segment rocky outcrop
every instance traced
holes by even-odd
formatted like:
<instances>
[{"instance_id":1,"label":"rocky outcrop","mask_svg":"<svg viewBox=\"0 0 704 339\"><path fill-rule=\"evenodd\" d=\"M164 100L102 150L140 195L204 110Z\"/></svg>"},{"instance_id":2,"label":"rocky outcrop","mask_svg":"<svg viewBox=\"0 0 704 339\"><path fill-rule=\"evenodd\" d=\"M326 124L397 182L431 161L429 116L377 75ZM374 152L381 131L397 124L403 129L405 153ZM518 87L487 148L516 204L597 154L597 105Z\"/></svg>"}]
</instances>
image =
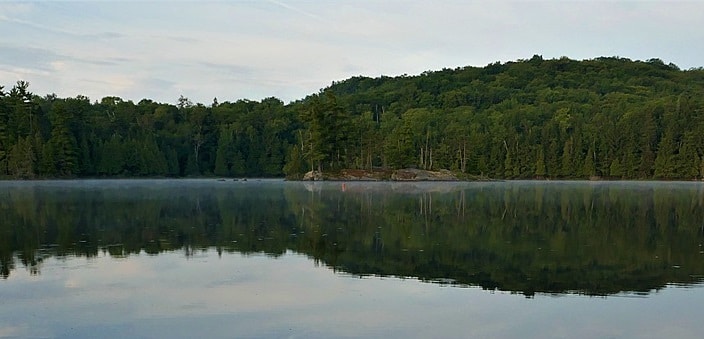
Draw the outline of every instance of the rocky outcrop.
<instances>
[{"instance_id":1,"label":"rocky outcrop","mask_svg":"<svg viewBox=\"0 0 704 339\"><path fill-rule=\"evenodd\" d=\"M305 181L377 181L389 180L391 171L377 170L358 170L346 169L336 173L323 173L319 171L310 171L304 174L302 180Z\"/></svg>"},{"instance_id":2,"label":"rocky outcrop","mask_svg":"<svg viewBox=\"0 0 704 339\"><path fill-rule=\"evenodd\" d=\"M348 169L339 171L341 172L334 174L329 175L329 180L352 181L385 181L389 180L392 174L392 170L366 170Z\"/></svg>"},{"instance_id":3,"label":"rocky outcrop","mask_svg":"<svg viewBox=\"0 0 704 339\"><path fill-rule=\"evenodd\" d=\"M460 179L449 170L442 170L434 171L415 169L383 170L385 169L365 170L344 169L336 173L324 173L317 171L310 171L303 176L303 181L320 181L324 180L329 181L459 181Z\"/></svg>"},{"instance_id":4,"label":"rocky outcrop","mask_svg":"<svg viewBox=\"0 0 704 339\"><path fill-rule=\"evenodd\" d=\"M391 176L391 180L396 181L458 181L459 179L453 173L448 170L442 170L434 171L414 169L400 169L393 172Z\"/></svg>"},{"instance_id":5,"label":"rocky outcrop","mask_svg":"<svg viewBox=\"0 0 704 339\"><path fill-rule=\"evenodd\" d=\"M306 173L305 173L302 179L304 181L319 181L324 180L324 178L322 172L318 171L310 171Z\"/></svg>"}]
</instances>

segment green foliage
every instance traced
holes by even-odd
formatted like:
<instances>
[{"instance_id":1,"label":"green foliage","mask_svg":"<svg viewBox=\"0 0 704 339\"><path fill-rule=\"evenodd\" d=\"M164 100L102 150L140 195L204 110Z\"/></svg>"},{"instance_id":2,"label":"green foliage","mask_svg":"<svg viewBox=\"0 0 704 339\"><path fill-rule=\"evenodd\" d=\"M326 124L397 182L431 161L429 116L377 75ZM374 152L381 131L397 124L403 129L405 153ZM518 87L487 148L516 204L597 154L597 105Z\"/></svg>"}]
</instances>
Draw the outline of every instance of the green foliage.
<instances>
[{"instance_id":1,"label":"green foliage","mask_svg":"<svg viewBox=\"0 0 704 339\"><path fill-rule=\"evenodd\" d=\"M285 166L284 165L283 171L287 178L294 179L301 179L306 170L305 160L301 151L298 145L291 145L290 148Z\"/></svg>"},{"instance_id":2,"label":"green foliage","mask_svg":"<svg viewBox=\"0 0 704 339\"><path fill-rule=\"evenodd\" d=\"M347 167L349 162L349 138L351 118L339 103L335 95L331 90L313 96L305 108L301 118L306 122L306 134L307 138L304 142L307 148L306 153L308 162L318 169L335 170Z\"/></svg>"},{"instance_id":3,"label":"green foliage","mask_svg":"<svg viewBox=\"0 0 704 339\"><path fill-rule=\"evenodd\" d=\"M174 105L143 99L138 104L110 96L93 103L83 96L61 99L52 94L42 98L30 93L28 83L20 80L8 93L0 88L0 178L17 175L17 156L29 148L15 145L31 140L34 174L40 177L171 176L205 176L296 177L307 170L372 169L376 167L397 168L449 169L471 175L486 175L496 178L553 178L576 179L600 176L630 179L694 179L702 177L701 160L704 156L704 84L704 69L681 70L657 60L640 61L611 57L580 61L564 58L549 60L536 56L528 60L426 72L419 75L375 78L355 77L335 83L318 93L286 105L276 98L216 102L207 107L181 96ZM15 171L9 168L13 150Z\"/></svg>"},{"instance_id":4,"label":"green foliage","mask_svg":"<svg viewBox=\"0 0 704 339\"><path fill-rule=\"evenodd\" d=\"M535 176L539 178L543 178L547 174L545 164L545 157L542 148L539 148L536 163Z\"/></svg>"},{"instance_id":5,"label":"green foliage","mask_svg":"<svg viewBox=\"0 0 704 339\"><path fill-rule=\"evenodd\" d=\"M549 60L533 58L525 61L491 64L482 68L469 67L425 73L418 76L384 77L375 79L356 77L334 84L326 90L336 92L339 102L347 103L347 109L352 115L380 110L384 165L391 167L430 167L430 150L433 158L432 167L449 168L473 174L486 174L498 178L586 178L599 176L612 177L612 164L615 177L627 179L698 179L699 160L704 154L704 117L704 99L698 95L704 88L701 69L685 71L653 61L636 61L620 58L603 58L581 61L567 59ZM466 115L457 115L462 111L471 112Z\"/></svg>"},{"instance_id":6,"label":"green foliage","mask_svg":"<svg viewBox=\"0 0 704 339\"><path fill-rule=\"evenodd\" d=\"M222 146L218 146L214 171L214 174L218 176L227 176L231 175L227 161L227 157L225 151L225 147Z\"/></svg>"},{"instance_id":7,"label":"green foliage","mask_svg":"<svg viewBox=\"0 0 704 339\"><path fill-rule=\"evenodd\" d=\"M52 124L51 136L47 143L51 145L49 149L53 153L49 156L53 159L54 165L51 172L45 173L51 176L66 177L75 176L78 172L78 150L75 137L70 131L69 128L73 118L72 112L68 111L61 102L54 105L51 116Z\"/></svg>"},{"instance_id":8,"label":"green foliage","mask_svg":"<svg viewBox=\"0 0 704 339\"><path fill-rule=\"evenodd\" d=\"M42 148L42 155L39 167L40 167L40 172L43 176L48 177L54 177L57 171L56 167L56 163L54 159L55 153L55 145L52 143L46 143Z\"/></svg>"},{"instance_id":9,"label":"green foliage","mask_svg":"<svg viewBox=\"0 0 704 339\"><path fill-rule=\"evenodd\" d=\"M123 145L126 145L118 135L113 134L110 138L102 143L102 148L100 152L99 163L97 173L98 175L112 176L123 175L125 166L125 153Z\"/></svg>"},{"instance_id":10,"label":"green foliage","mask_svg":"<svg viewBox=\"0 0 704 339\"><path fill-rule=\"evenodd\" d=\"M595 155L593 147L590 147L588 150L586 155L584 161L583 173L586 178L590 178L595 177L597 176L594 157L595 157Z\"/></svg>"},{"instance_id":11,"label":"green foliage","mask_svg":"<svg viewBox=\"0 0 704 339\"><path fill-rule=\"evenodd\" d=\"M8 130L9 108L6 96L3 90L3 86L0 86L0 179L8 174L8 158L11 148L11 144L8 138Z\"/></svg>"},{"instance_id":12,"label":"green foliage","mask_svg":"<svg viewBox=\"0 0 704 339\"><path fill-rule=\"evenodd\" d=\"M7 159L9 173L12 177L22 179L32 179L35 175L35 168L36 156L30 136L25 138L22 138L13 146Z\"/></svg>"},{"instance_id":13,"label":"green foliage","mask_svg":"<svg viewBox=\"0 0 704 339\"><path fill-rule=\"evenodd\" d=\"M165 156L161 151L152 135L146 135L141 138L134 141L133 144L137 166L136 175L143 176L154 176L165 175L168 171L168 164Z\"/></svg>"},{"instance_id":14,"label":"green foliage","mask_svg":"<svg viewBox=\"0 0 704 339\"><path fill-rule=\"evenodd\" d=\"M624 170L623 166L619 160L620 159L616 159L614 160L613 160L610 167L610 171L609 173L610 177L618 179L622 178L624 175Z\"/></svg>"}]
</instances>

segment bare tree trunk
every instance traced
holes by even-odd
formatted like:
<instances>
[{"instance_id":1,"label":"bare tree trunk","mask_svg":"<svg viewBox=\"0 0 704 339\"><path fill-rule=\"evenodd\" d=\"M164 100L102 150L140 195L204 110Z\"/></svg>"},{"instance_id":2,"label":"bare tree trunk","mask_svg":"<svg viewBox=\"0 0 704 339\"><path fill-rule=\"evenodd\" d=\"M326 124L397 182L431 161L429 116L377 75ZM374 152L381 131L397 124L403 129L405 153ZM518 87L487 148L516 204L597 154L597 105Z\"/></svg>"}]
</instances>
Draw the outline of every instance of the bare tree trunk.
<instances>
[{"instance_id":1,"label":"bare tree trunk","mask_svg":"<svg viewBox=\"0 0 704 339\"><path fill-rule=\"evenodd\" d=\"M461 172L464 173L466 172L467 155L466 152L466 141L463 141L462 147L461 150Z\"/></svg>"},{"instance_id":2,"label":"bare tree trunk","mask_svg":"<svg viewBox=\"0 0 704 339\"><path fill-rule=\"evenodd\" d=\"M428 153L429 147L429 141L430 131L428 130L427 129L426 134L425 153L426 157L429 157L429 151ZM428 161L424 160L424 169L428 169ZM432 167L432 159L430 162L430 167Z\"/></svg>"},{"instance_id":3,"label":"bare tree trunk","mask_svg":"<svg viewBox=\"0 0 704 339\"><path fill-rule=\"evenodd\" d=\"M198 136L194 141L194 157L195 155L194 161L199 172L200 172L199 164L198 162L199 156L199 152L201 147L204 143L203 139L201 134L198 134Z\"/></svg>"},{"instance_id":4,"label":"bare tree trunk","mask_svg":"<svg viewBox=\"0 0 704 339\"><path fill-rule=\"evenodd\" d=\"M299 135L301 143L301 149L300 147L301 153L302 154L304 154L304 140L302 135L302 131L300 129L299 131Z\"/></svg>"},{"instance_id":5,"label":"bare tree trunk","mask_svg":"<svg viewBox=\"0 0 704 339\"><path fill-rule=\"evenodd\" d=\"M309 134L310 146L310 155L311 171L312 173L314 170L314 166L315 166L313 158L313 152L314 148L312 140L312 135ZM320 164L317 165L320 167Z\"/></svg>"},{"instance_id":6,"label":"bare tree trunk","mask_svg":"<svg viewBox=\"0 0 704 339\"><path fill-rule=\"evenodd\" d=\"M360 133L360 145L359 143L360 151L358 167L360 168L364 168L365 157L364 152L365 149L364 144L364 140L363 135L364 134Z\"/></svg>"},{"instance_id":7,"label":"bare tree trunk","mask_svg":"<svg viewBox=\"0 0 704 339\"><path fill-rule=\"evenodd\" d=\"M368 154L368 165L370 170L374 169L373 168L372 157L372 149L370 144L370 148Z\"/></svg>"},{"instance_id":8,"label":"bare tree trunk","mask_svg":"<svg viewBox=\"0 0 704 339\"><path fill-rule=\"evenodd\" d=\"M419 164L422 169L426 168L425 167L425 165L424 150L422 146L420 149L420 164Z\"/></svg>"},{"instance_id":9,"label":"bare tree trunk","mask_svg":"<svg viewBox=\"0 0 704 339\"><path fill-rule=\"evenodd\" d=\"M429 156L430 159L429 164L429 168L427 169L432 170L433 166L432 151L432 149L430 149Z\"/></svg>"}]
</instances>

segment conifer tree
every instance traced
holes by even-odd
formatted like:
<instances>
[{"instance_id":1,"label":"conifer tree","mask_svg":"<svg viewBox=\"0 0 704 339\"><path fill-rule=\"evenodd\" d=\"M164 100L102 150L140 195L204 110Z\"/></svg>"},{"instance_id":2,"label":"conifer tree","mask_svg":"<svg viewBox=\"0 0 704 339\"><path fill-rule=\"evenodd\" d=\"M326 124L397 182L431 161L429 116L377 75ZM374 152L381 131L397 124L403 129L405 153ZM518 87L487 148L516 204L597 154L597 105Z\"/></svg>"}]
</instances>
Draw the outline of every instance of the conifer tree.
<instances>
[{"instance_id":1,"label":"conifer tree","mask_svg":"<svg viewBox=\"0 0 704 339\"><path fill-rule=\"evenodd\" d=\"M73 176L78 173L78 158L76 141L69 131L69 125L71 117L71 113L66 110L62 103L58 103L53 106L52 116L53 114L52 124L51 137L47 143L51 145L50 150L54 153L52 154L55 166L55 172L52 174L62 177Z\"/></svg>"}]
</instances>

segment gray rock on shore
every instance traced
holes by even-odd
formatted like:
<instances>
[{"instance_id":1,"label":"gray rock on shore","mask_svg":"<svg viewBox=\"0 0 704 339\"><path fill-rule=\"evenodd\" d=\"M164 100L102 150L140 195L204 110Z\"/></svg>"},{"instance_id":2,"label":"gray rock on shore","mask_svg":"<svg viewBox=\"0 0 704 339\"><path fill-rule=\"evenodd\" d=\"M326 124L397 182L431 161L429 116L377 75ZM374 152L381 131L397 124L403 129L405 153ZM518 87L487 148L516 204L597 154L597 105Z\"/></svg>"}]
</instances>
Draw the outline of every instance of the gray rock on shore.
<instances>
[{"instance_id":1,"label":"gray rock on shore","mask_svg":"<svg viewBox=\"0 0 704 339\"><path fill-rule=\"evenodd\" d=\"M316 171L307 172L302 179L304 181L397 181L460 181L450 170L444 170L433 171L408 168L410 169L388 170L353 170L347 169L333 174Z\"/></svg>"}]
</instances>

